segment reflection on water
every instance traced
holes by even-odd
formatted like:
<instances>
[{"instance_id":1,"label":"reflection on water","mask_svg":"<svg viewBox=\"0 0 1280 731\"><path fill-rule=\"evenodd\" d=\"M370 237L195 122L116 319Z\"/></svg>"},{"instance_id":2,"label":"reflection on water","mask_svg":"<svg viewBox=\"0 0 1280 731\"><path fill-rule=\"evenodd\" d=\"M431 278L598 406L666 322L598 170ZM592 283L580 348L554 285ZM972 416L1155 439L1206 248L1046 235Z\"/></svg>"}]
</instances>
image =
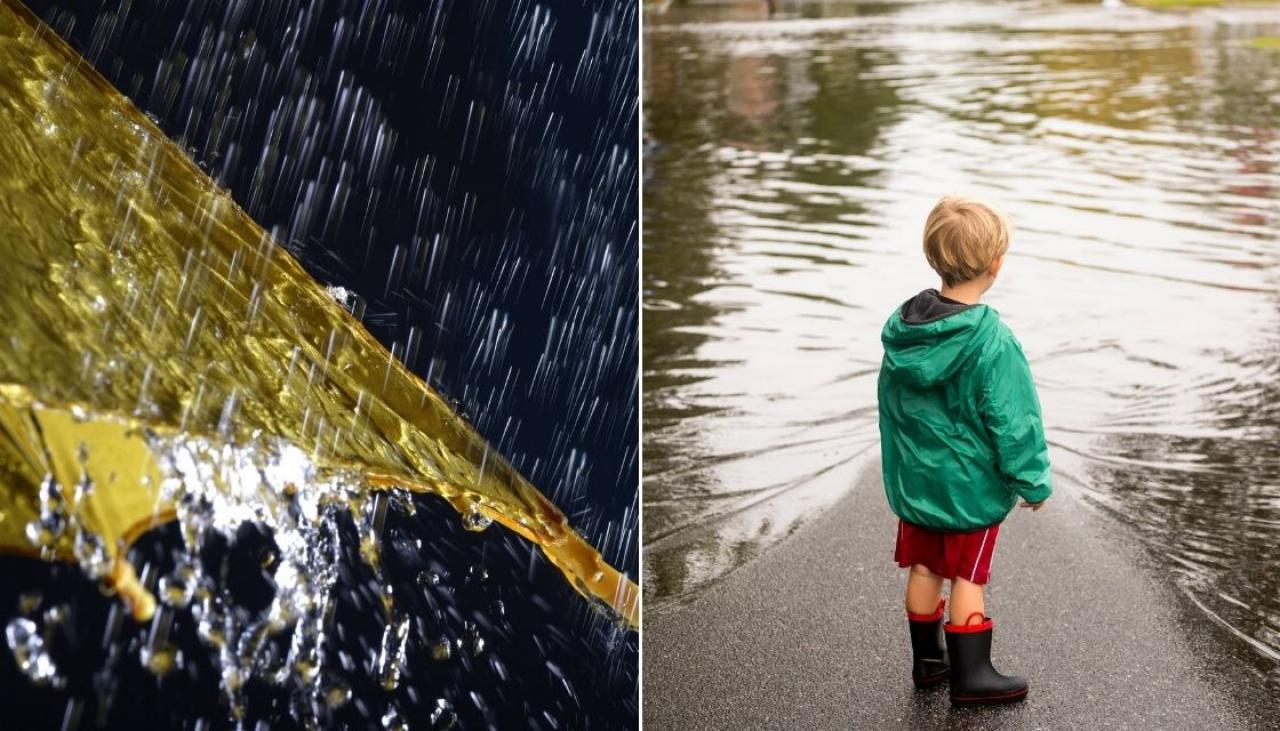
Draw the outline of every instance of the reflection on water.
<instances>
[{"instance_id":1,"label":"reflection on water","mask_svg":"<svg viewBox=\"0 0 1280 731\"><path fill-rule=\"evenodd\" d=\"M1259 8L1171 14L1061 2L990 4L781 3L772 19L764 2L677 5L647 18L644 307L646 587L651 609L688 597L785 535L844 493L861 462L877 453L875 382L880 357L879 326L895 305L935 280L918 249L923 216L938 196L958 189L998 200L1014 218L1017 232L1005 276L988 298L1020 336L1038 377L1058 483L1130 521L1195 601L1256 646L1261 671L1273 673L1280 645L1280 419L1280 306L1276 225L1280 54L1250 47L1249 38L1280 33L1280 10Z\"/></svg>"}]
</instances>

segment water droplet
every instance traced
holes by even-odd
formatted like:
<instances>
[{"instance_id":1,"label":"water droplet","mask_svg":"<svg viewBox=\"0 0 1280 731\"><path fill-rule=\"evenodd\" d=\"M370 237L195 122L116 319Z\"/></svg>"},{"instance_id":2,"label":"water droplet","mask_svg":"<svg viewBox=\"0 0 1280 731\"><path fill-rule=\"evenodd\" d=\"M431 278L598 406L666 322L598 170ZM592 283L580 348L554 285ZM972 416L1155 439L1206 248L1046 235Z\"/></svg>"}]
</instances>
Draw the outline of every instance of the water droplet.
<instances>
[{"instance_id":1,"label":"water droplet","mask_svg":"<svg viewBox=\"0 0 1280 731\"><path fill-rule=\"evenodd\" d=\"M389 622L385 627L377 667L378 676L383 687L387 690L393 690L398 686L409 628L409 620L407 616L398 620Z\"/></svg>"},{"instance_id":2,"label":"water droplet","mask_svg":"<svg viewBox=\"0 0 1280 731\"><path fill-rule=\"evenodd\" d=\"M436 706L432 711L430 718L431 728L441 730L453 728L456 724L457 720L456 714L453 710L452 705L445 698L438 698L436 701Z\"/></svg>"},{"instance_id":3,"label":"water droplet","mask_svg":"<svg viewBox=\"0 0 1280 731\"><path fill-rule=\"evenodd\" d=\"M208 596L202 602L199 609L197 631L201 639L208 644L215 647L222 647L226 644L225 625L225 617L220 599L214 596Z\"/></svg>"},{"instance_id":4,"label":"water droplet","mask_svg":"<svg viewBox=\"0 0 1280 731\"><path fill-rule=\"evenodd\" d=\"M160 579L159 584L159 589L162 601L174 607L186 607L191 601L194 595L198 581L197 571L195 565L188 561L184 560L177 565L172 573Z\"/></svg>"},{"instance_id":5,"label":"water droplet","mask_svg":"<svg viewBox=\"0 0 1280 731\"><path fill-rule=\"evenodd\" d=\"M65 684L65 679L58 674L57 667L45 647L44 639L39 632L36 624L32 620L24 618L15 618L6 625L6 638L8 646L21 672L35 685L62 688Z\"/></svg>"},{"instance_id":6,"label":"water droplet","mask_svg":"<svg viewBox=\"0 0 1280 731\"><path fill-rule=\"evenodd\" d=\"M397 706L393 703L388 705L387 710L381 718L382 727L388 731L408 731L409 726L401 715Z\"/></svg>"},{"instance_id":7,"label":"water droplet","mask_svg":"<svg viewBox=\"0 0 1280 731\"><path fill-rule=\"evenodd\" d=\"M61 488L52 475L47 475L43 481L39 490L40 510L40 517L28 523L25 529L26 535L32 545L43 550L56 544L65 532L68 524L66 504L61 492Z\"/></svg>"},{"instance_id":8,"label":"water droplet","mask_svg":"<svg viewBox=\"0 0 1280 731\"><path fill-rule=\"evenodd\" d=\"M473 505L469 511L463 515L463 525L467 530L478 532L483 531L492 524L492 519L482 512L478 505Z\"/></svg>"},{"instance_id":9,"label":"water droplet","mask_svg":"<svg viewBox=\"0 0 1280 731\"><path fill-rule=\"evenodd\" d=\"M431 709L431 728L438 728L442 731L446 728L452 728L458 724L458 714L453 712L453 704L442 698L435 698L435 708Z\"/></svg>"},{"instance_id":10,"label":"water droplet","mask_svg":"<svg viewBox=\"0 0 1280 731\"><path fill-rule=\"evenodd\" d=\"M182 666L183 661L181 651L170 641L170 632L174 618L173 610L162 610L155 614L147 640L140 650L140 659L144 667L159 678Z\"/></svg>"},{"instance_id":11,"label":"water droplet","mask_svg":"<svg viewBox=\"0 0 1280 731\"><path fill-rule=\"evenodd\" d=\"M472 656L480 656L484 651L486 644L484 639L480 634L477 625L472 622L468 621L464 623L464 631L467 636L466 643L470 648ZM459 640L459 648L461 649L463 641Z\"/></svg>"},{"instance_id":12,"label":"water droplet","mask_svg":"<svg viewBox=\"0 0 1280 731\"><path fill-rule=\"evenodd\" d=\"M162 677L182 665L182 657L180 651L172 644L166 642L153 645L145 645L140 652L140 659L143 665L152 673L158 677Z\"/></svg>"},{"instance_id":13,"label":"water droplet","mask_svg":"<svg viewBox=\"0 0 1280 731\"><path fill-rule=\"evenodd\" d=\"M91 578L100 579L110 574L113 562L102 539L96 533L83 529L77 531L74 546L74 553L82 571Z\"/></svg>"},{"instance_id":14,"label":"water droplet","mask_svg":"<svg viewBox=\"0 0 1280 731\"><path fill-rule=\"evenodd\" d=\"M66 530L66 522L62 515L57 513L42 514L39 518L28 523L26 527L26 535L30 543L34 546L42 549L52 547Z\"/></svg>"},{"instance_id":15,"label":"water droplet","mask_svg":"<svg viewBox=\"0 0 1280 731\"><path fill-rule=\"evenodd\" d=\"M431 654L434 659L440 661L449 659L452 655L452 645L450 641L447 637L441 637L438 642L433 645L431 649Z\"/></svg>"}]
</instances>

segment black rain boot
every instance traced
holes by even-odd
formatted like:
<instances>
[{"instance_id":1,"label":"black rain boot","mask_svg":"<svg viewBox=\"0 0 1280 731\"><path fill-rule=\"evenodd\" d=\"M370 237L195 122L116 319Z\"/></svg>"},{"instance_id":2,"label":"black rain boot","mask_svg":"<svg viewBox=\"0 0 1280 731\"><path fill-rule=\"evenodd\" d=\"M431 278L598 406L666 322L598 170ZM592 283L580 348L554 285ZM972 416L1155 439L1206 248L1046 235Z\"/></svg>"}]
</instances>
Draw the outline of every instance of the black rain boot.
<instances>
[{"instance_id":1,"label":"black rain boot","mask_svg":"<svg viewBox=\"0 0 1280 731\"><path fill-rule=\"evenodd\" d=\"M976 612L968 618L983 617L982 623L961 625L949 624L945 625L945 636L952 664L951 689L951 702L956 705L980 705L1010 703L1024 700L1028 691L1027 679L1015 676L1005 676L996 671L990 660L993 626L992 620Z\"/></svg>"},{"instance_id":2,"label":"black rain boot","mask_svg":"<svg viewBox=\"0 0 1280 731\"><path fill-rule=\"evenodd\" d=\"M913 655L912 678L916 688L921 689L934 686L944 681L950 673L947 648L943 640L942 623L945 603L945 599L940 601L935 612L929 615L922 615L908 612L909 626Z\"/></svg>"}]
</instances>

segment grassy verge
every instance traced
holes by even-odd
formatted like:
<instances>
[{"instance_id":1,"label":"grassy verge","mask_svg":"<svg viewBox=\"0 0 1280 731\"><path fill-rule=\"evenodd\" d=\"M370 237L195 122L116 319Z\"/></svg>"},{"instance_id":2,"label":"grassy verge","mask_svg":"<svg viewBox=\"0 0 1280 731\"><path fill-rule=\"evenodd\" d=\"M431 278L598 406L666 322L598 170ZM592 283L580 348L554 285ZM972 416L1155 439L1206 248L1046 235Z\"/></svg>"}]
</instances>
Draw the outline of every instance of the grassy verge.
<instances>
[{"instance_id":1,"label":"grassy verge","mask_svg":"<svg viewBox=\"0 0 1280 731\"><path fill-rule=\"evenodd\" d=\"M1197 8L1248 5L1280 5L1277 0L1126 0L1132 4L1154 10L1193 9Z\"/></svg>"},{"instance_id":2,"label":"grassy verge","mask_svg":"<svg viewBox=\"0 0 1280 731\"><path fill-rule=\"evenodd\" d=\"M1280 36L1264 36L1251 39L1245 42L1248 47L1263 50L1280 51Z\"/></svg>"}]
</instances>

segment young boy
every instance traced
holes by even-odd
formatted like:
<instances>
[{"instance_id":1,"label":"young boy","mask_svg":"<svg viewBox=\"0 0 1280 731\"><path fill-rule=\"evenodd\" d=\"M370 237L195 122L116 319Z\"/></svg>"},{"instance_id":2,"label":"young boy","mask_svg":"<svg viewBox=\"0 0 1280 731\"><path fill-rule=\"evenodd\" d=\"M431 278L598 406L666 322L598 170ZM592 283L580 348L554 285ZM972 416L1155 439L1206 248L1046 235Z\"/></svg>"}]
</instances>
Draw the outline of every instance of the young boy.
<instances>
[{"instance_id":1,"label":"young boy","mask_svg":"<svg viewBox=\"0 0 1280 731\"><path fill-rule=\"evenodd\" d=\"M1000 524L1022 496L1024 506L1037 511L1051 494L1050 470L1037 393L1021 346L995 310L978 302L999 275L1010 240L1009 222L996 209L978 201L953 196L942 199L929 214L924 231L924 255L942 280L942 290L926 289L907 301L886 321L881 337L885 350L878 386L884 488L890 506L899 519L895 559L900 567L910 567L905 599L913 651L913 681L922 689L949 680L952 704L1007 703L1026 698L1027 680L998 673L989 660L993 622L985 613L983 593ZM951 608L943 645L943 579L951 581Z\"/></svg>"}]
</instances>

